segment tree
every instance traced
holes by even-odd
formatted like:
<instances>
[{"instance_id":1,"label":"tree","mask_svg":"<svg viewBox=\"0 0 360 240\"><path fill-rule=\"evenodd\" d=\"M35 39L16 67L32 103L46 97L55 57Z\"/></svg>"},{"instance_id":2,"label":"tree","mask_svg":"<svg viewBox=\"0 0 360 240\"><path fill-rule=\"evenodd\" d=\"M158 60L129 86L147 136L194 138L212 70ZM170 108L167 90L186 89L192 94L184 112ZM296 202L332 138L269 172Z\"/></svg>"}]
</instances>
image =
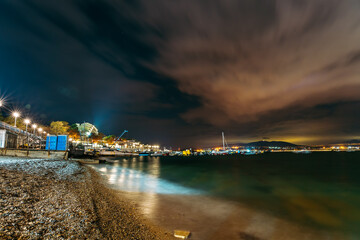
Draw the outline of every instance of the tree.
<instances>
[{"instance_id":1,"label":"tree","mask_svg":"<svg viewBox=\"0 0 360 240\"><path fill-rule=\"evenodd\" d=\"M93 143L99 143L104 139L102 138L106 137L105 134L104 134L100 132L97 134L92 134L90 137L90 138Z\"/></svg>"},{"instance_id":2,"label":"tree","mask_svg":"<svg viewBox=\"0 0 360 240\"><path fill-rule=\"evenodd\" d=\"M72 138L74 140L78 140L80 139L80 135L77 124L74 124L70 125L70 126L67 132L69 136L69 138Z\"/></svg>"},{"instance_id":3,"label":"tree","mask_svg":"<svg viewBox=\"0 0 360 240\"><path fill-rule=\"evenodd\" d=\"M5 115L4 117L2 113L0 109L0 121L4 121L5 119Z\"/></svg>"},{"instance_id":4,"label":"tree","mask_svg":"<svg viewBox=\"0 0 360 240\"><path fill-rule=\"evenodd\" d=\"M111 135L105 137L104 136L103 141L110 145L113 145L115 141L115 137L117 136Z\"/></svg>"},{"instance_id":5,"label":"tree","mask_svg":"<svg viewBox=\"0 0 360 240\"><path fill-rule=\"evenodd\" d=\"M60 135L67 134L67 132L70 127L68 123L69 122L63 121L54 121L56 122L51 122L50 127L50 132L55 135Z\"/></svg>"}]
</instances>

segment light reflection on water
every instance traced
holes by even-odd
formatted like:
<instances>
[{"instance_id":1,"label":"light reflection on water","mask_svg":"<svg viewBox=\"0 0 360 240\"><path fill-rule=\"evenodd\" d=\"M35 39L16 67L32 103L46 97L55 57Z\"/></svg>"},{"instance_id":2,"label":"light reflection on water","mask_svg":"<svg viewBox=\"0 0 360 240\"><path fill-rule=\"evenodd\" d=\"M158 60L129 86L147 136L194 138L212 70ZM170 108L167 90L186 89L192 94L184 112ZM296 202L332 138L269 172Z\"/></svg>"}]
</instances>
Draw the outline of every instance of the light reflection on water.
<instances>
[{"instance_id":1,"label":"light reflection on water","mask_svg":"<svg viewBox=\"0 0 360 240\"><path fill-rule=\"evenodd\" d=\"M114 188L130 192L138 192L162 194L173 194L192 195L201 194L204 192L179 185L160 178L160 163L159 158L153 158L152 164L147 164L146 168L145 170L143 161L139 161L139 158L134 158L130 160L124 159L116 162L96 165L91 166L96 169L104 176L108 178L109 184L113 186Z\"/></svg>"},{"instance_id":2,"label":"light reflection on water","mask_svg":"<svg viewBox=\"0 0 360 240\"><path fill-rule=\"evenodd\" d=\"M110 184L119 189L132 192L143 192L153 194L153 200L148 204L156 204L156 194L205 194L233 200L245 204L250 207L275 216L305 225L327 230L334 229L360 237L360 205L360 174L360 153L313 153L308 155L288 154L283 154L266 154L254 156L223 156L176 158L145 158L119 159L113 163L101 164L95 167L104 175L108 177Z\"/></svg>"}]
</instances>

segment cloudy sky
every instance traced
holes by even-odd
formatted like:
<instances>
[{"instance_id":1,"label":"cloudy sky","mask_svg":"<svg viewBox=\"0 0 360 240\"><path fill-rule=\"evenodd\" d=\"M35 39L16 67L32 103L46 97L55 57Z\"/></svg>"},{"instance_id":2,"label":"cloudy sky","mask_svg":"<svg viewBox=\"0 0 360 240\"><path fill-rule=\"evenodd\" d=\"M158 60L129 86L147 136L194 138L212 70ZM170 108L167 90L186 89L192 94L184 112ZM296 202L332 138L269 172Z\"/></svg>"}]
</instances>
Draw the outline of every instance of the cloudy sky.
<instances>
[{"instance_id":1,"label":"cloudy sky","mask_svg":"<svg viewBox=\"0 0 360 240\"><path fill-rule=\"evenodd\" d=\"M27 1L5 0L0 2L0 91L12 104L32 114L34 118L45 123L55 120L65 120L71 122L92 121L102 132L119 134L125 129L129 130L129 136L150 143L158 143L169 146L204 146L221 143L221 131L225 131L228 141L232 143L252 141L268 137L272 140L283 140L306 144L336 142L360 137L360 2L356 0L335 1L331 0L218 0L196 1L192 0L172 1L161 0L101 1L82 0L66 1Z\"/></svg>"}]
</instances>

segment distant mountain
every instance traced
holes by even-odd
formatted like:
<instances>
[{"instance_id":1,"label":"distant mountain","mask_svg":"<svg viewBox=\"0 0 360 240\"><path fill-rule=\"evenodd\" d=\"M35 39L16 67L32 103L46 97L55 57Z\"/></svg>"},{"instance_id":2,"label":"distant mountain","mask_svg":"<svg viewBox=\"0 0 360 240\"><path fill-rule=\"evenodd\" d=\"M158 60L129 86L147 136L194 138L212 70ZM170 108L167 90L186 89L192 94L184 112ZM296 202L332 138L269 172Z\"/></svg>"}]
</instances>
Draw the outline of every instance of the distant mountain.
<instances>
[{"instance_id":1,"label":"distant mountain","mask_svg":"<svg viewBox=\"0 0 360 240\"><path fill-rule=\"evenodd\" d=\"M350 140L343 143L351 144L355 144L360 143L360 139L352 139L354 140Z\"/></svg>"},{"instance_id":2,"label":"distant mountain","mask_svg":"<svg viewBox=\"0 0 360 240\"><path fill-rule=\"evenodd\" d=\"M253 147L297 147L298 145L287 142L281 141L256 141L258 142L253 142L246 144L246 146Z\"/></svg>"}]
</instances>

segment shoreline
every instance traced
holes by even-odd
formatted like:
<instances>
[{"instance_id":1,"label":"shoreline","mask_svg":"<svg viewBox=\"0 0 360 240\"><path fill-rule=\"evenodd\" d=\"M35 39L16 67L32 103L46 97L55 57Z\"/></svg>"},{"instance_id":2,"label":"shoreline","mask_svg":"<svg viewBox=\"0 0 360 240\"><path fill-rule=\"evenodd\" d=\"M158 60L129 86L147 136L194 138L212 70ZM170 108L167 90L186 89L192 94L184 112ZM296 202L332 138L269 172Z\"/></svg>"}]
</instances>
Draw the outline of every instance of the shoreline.
<instances>
[{"instance_id":1,"label":"shoreline","mask_svg":"<svg viewBox=\"0 0 360 240\"><path fill-rule=\"evenodd\" d=\"M191 239L206 239L268 240L273 239L280 240L291 239L295 240L306 239L349 239L340 233L321 231L292 223L239 203L202 195L184 195L134 192L128 192L112 188L105 177L92 168L74 161L13 158L0 157L0 239L12 239L16 238L29 239L177 239L172 235L175 229L191 231Z\"/></svg>"},{"instance_id":2,"label":"shoreline","mask_svg":"<svg viewBox=\"0 0 360 240\"><path fill-rule=\"evenodd\" d=\"M212 197L196 195L178 195L125 192L119 191L119 194L126 198L138 207L143 216L154 223L167 229L185 229L191 231L191 239L198 240L216 240L220 239L235 240L286 240L290 239L294 240L313 239L323 240L328 239L351 239L338 232L331 232L315 229L288 221L238 203Z\"/></svg>"},{"instance_id":3,"label":"shoreline","mask_svg":"<svg viewBox=\"0 0 360 240\"><path fill-rule=\"evenodd\" d=\"M118 191L108 188L98 173L91 169L76 162L69 161L0 157L0 239L131 239L175 239L170 232L153 224L139 214L133 204L119 195Z\"/></svg>"},{"instance_id":4,"label":"shoreline","mask_svg":"<svg viewBox=\"0 0 360 240\"><path fill-rule=\"evenodd\" d=\"M352 239L351 236L339 229L321 228L315 226L309 222L305 224L304 222L300 223L264 210L253 207L245 203L237 202L203 194L183 194L179 191L180 194L173 193L165 193L161 190L157 191L142 192L140 185L149 180L146 176L141 176L142 173L128 172L121 170L119 175L110 165L106 165L108 168L106 172L101 165L97 170L105 180L111 188L116 189L121 196L126 198L138 207L143 216L158 225L168 229L168 230L181 229L187 230L191 232L191 239L199 239L210 240L214 239L243 240L253 239L260 240L284 240L291 239L295 240L310 239ZM319 204L309 201L301 196L293 195L293 200L297 204L291 213L294 217L299 216L314 216L317 220L329 225L334 223L332 216L324 207L316 208ZM308 212L309 203L312 211ZM133 185L133 191L130 190ZM152 183L156 185L160 183Z\"/></svg>"}]
</instances>

